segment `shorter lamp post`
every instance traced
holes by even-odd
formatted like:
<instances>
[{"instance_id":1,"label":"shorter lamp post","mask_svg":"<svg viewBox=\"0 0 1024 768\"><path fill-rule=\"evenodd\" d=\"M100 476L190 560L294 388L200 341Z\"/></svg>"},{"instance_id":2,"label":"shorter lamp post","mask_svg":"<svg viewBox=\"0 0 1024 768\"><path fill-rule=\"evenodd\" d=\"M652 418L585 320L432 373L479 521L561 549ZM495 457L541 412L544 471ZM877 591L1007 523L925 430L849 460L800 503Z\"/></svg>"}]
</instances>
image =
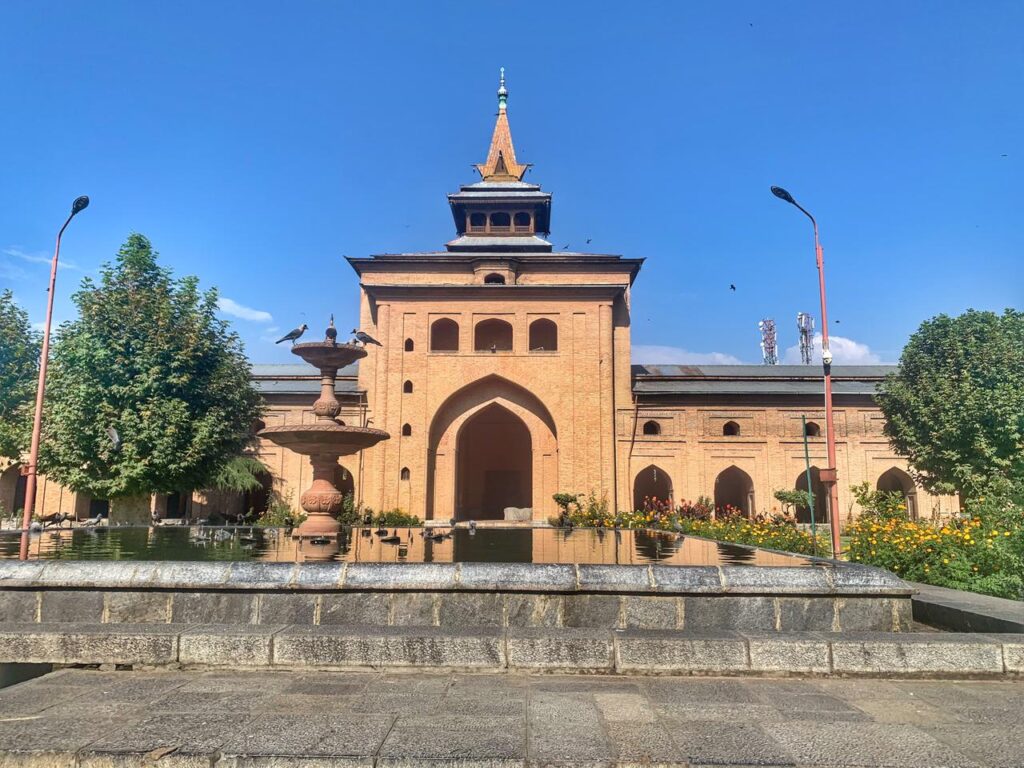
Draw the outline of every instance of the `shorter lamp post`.
<instances>
[{"instance_id":1,"label":"shorter lamp post","mask_svg":"<svg viewBox=\"0 0 1024 768\"><path fill-rule=\"evenodd\" d=\"M26 486L22 524L23 532L20 550L20 559L28 559L28 533L35 502L37 482L37 468L39 449L44 395L47 372L56 276L62 235L72 219L89 205L89 197L81 196L74 200L70 213L57 235L49 282L47 310L42 345L29 459L27 469Z\"/></svg>"},{"instance_id":2,"label":"shorter lamp post","mask_svg":"<svg viewBox=\"0 0 1024 768\"><path fill-rule=\"evenodd\" d=\"M828 468L819 472L820 480L827 485L829 492L829 518L832 541L832 553L834 558L838 559L840 555L839 520L835 438L832 396L831 372L832 356L830 351L823 255L818 232L818 226L813 215L801 206L787 190L773 185L770 190L776 197L796 207L810 219L813 227L816 261L819 279L822 328L822 353L825 399L827 452Z\"/></svg>"}]
</instances>

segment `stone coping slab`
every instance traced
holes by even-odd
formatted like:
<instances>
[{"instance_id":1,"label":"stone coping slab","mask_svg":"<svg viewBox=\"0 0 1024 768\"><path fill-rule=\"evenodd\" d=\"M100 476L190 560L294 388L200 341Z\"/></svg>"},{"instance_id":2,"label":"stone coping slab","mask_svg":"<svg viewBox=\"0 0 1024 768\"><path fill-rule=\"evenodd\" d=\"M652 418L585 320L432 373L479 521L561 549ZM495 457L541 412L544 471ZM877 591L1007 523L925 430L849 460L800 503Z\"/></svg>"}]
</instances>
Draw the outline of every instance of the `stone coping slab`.
<instances>
[{"instance_id":1,"label":"stone coping slab","mask_svg":"<svg viewBox=\"0 0 1024 768\"><path fill-rule=\"evenodd\" d=\"M413 668L438 670L557 671L591 674L836 676L949 678L1014 677L1024 675L1024 635L989 635L950 633L819 632L771 633L727 631L708 632L531 628L488 628L262 625L258 626L212 625L1 624L0 629L0 663L106 664L172 667L176 666L353 669Z\"/></svg>"},{"instance_id":2,"label":"stone coping slab","mask_svg":"<svg viewBox=\"0 0 1024 768\"><path fill-rule=\"evenodd\" d=\"M1024 602L918 583L910 583L918 591L913 597L912 609L915 620L934 626L961 632L1024 633Z\"/></svg>"},{"instance_id":3,"label":"stone coping slab","mask_svg":"<svg viewBox=\"0 0 1024 768\"><path fill-rule=\"evenodd\" d=\"M320 563L133 561L0 561L0 589L104 589L267 591L495 591L499 592L665 594L910 596L915 589L890 572L869 566L819 560L809 566L696 566L490 563Z\"/></svg>"}]
</instances>

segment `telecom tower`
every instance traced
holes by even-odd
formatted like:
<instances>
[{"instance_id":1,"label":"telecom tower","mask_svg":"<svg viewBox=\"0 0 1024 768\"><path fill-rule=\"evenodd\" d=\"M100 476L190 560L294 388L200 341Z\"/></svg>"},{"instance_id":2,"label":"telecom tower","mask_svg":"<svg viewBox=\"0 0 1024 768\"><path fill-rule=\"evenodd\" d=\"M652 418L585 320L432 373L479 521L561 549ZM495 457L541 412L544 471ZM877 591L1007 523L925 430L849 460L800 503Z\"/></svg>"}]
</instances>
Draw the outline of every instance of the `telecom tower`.
<instances>
[{"instance_id":1,"label":"telecom tower","mask_svg":"<svg viewBox=\"0 0 1024 768\"><path fill-rule=\"evenodd\" d=\"M764 365L778 365L778 360L776 326L774 320L770 318L764 318L757 324L761 332L762 340L760 345L762 353L763 361Z\"/></svg>"},{"instance_id":2,"label":"telecom tower","mask_svg":"<svg viewBox=\"0 0 1024 768\"><path fill-rule=\"evenodd\" d=\"M814 327L814 318L807 313L800 312L797 316L797 324L799 335L799 346L802 363L808 365L812 363L813 351Z\"/></svg>"}]
</instances>

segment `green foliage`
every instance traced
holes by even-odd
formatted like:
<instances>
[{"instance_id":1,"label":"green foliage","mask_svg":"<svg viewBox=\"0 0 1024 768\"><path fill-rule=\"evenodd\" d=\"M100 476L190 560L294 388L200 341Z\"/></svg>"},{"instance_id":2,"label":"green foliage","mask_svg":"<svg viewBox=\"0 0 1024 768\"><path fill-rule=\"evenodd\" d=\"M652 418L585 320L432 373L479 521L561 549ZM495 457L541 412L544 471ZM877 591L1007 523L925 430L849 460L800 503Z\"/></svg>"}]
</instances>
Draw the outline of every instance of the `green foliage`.
<instances>
[{"instance_id":1,"label":"green foliage","mask_svg":"<svg viewBox=\"0 0 1024 768\"><path fill-rule=\"evenodd\" d=\"M349 526L360 525L364 512L362 505L357 503L355 500L354 494L350 491L343 496L342 509L337 518L342 525Z\"/></svg>"},{"instance_id":2,"label":"green foliage","mask_svg":"<svg viewBox=\"0 0 1024 768\"><path fill-rule=\"evenodd\" d=\"M275 490L271 492L267 509L257 519L257 525L267 527L283 527L287 528L299 526L307 519L307 515L300 511L293 508L292 503L293 494L290 489L283 495Z\"/></svg>"},{"instance_id":3,"label":"green foliage","mask_svg":"<svg viewBox=\"0 0 1024 768\"><path fill-rule=\"evenodd\" d=\"M223 473L226 463L239 455L250 439L251 424L261 413L260 396L250 383L250 368L238 338L217 315L217 292L200 292L196 277L174 280L169 270L158 265L157 256L146 237L132 233L113 264L104 265L98 285L87 277L74 297L80 318L60 326L48 384L41 469L58 483L103 499L208 487ZM107 435L109 426L118 431L120 446Z\"/></svg>"},{"instance_id":4,"label":"green foliage","mask_svg":"<svg viewBox=\"0 0 1024 768\"><path fill-rule=\"evenodd\" d=\"M864 513L884 519L896 517L906 518L908 513L905 497L899 491L887 491L873 490L868 482L850 487L855 500Z\"/></svg>"},{"instance_id":5,"label":"green foliage","mask_svg":"<svg viewBox=\"0 0 1024 768\"><path fill-rule=\"evenodd\" d=\"M422 523L417 516L404 512L396 507L395 509L374 513L372 516L372 522L378 526L387 527L393 527L417 526Z\"/></svg>"},{"instance_id":6,"label":"green foliage","mask_svg":"<svg viewBox=\"0 0 1024 768\"><path fill-rule=\"evenodd\" d=\"M27 313L15 303L12 292L6 289L0 292L0 456L18 460L28 449L37 379L40 350L40 335L32 330Z\"/></svg>"},{"instance_id":7,"label":"green foliage","mask_svg":"<svg viewBox=\"0 0 1024 768\"><path fill-rule=\"evenodd\" d=\"M813 501L813 495L808 491L804 491L793 489L780 489L773 492L774 498L779 501L787 512L799 508L810 508ZM820 511L816 511L820 516Z\"/></svg>"},{"instance_id":8,"label":"green foliage","mask_svg":"<svg viewBox=\"0 0 1024 768\"><path fill-rule=\"evenodd\" d=\"M941 315L923 323L907 344L901 356L899 370L888 377L881 388L878 400L886 421L885 431L895 451L908 457L917 480L929 491L940 493L959 492L969 496L977 495L979 486L999 477L1015 483L1024 480L1024 313L1008 308L1002 315L971 310L957 317Z\"/></svg>"},{"instance_id":9,"label":"green foliage","mask_svg":"<svg viewBox=\"0 0 1024 768\"><path fill-rule=\"evenodd\" d=\"M684 533L716 540L803 554L816 555L828 555L831 551L831 537L820 531L816 539L809 531L799 528L791 522L779 520L750 520L745 517L736 515L721 519L707 520L681 518L676 529Z\"/></svg>"},{"instance_id":10,"label":"green foliage","mask_svg":"<svg viewBox=\"0 0 1024 768\"><path fill-rule=\"evenodd\" d=\"M909 520L904 514L864 514L847 528L849 539L848 555L850 560L886 568L909 580L1018 600L1024 598L1024 506L1021 502L1020 488L1000 482L987 485L992 493L970 499L966 506L966 514L942 523Z\"/></svg>"},{"instance_id":11,"label":"green foliage","mask_svg":"<svg viewBox=\"0 0 1024 768\"><path fill-rule=\"evenodd\" d=\"M257 459L246 456L236 456L223 463L209 483L208 489L241 493L257 490L262 487L261 477L268 474L266 466Z\"/></svg>"}]
</instances>

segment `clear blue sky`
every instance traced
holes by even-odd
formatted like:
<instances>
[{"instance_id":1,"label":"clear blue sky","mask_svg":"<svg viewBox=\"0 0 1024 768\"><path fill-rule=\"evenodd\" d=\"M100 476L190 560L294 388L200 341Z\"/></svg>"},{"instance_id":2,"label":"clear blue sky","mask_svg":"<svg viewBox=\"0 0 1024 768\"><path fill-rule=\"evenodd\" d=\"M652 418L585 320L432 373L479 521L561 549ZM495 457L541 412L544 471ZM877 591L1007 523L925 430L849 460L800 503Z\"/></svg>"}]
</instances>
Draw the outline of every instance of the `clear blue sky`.
<instances>
[{"instance_id":1,"label":"clear blue sky","mask_svg":"<svg viewBox=\"0 0 1024 768\"><path fill-rule=\"evenodd\" d=\"M254 362L288 362L293 357L267 340L305 320L318 330L333 310L346 331L357 317L357 281L342 256L438 249L454 234L444 195L475 179L469 164L483 161L493 123L498 66L507 68L510 118L520 160L535 163L529 178L554 194L552 240L561 246L647 258L633 293L633 341L647 361L759 360L757 320L776 317L782 350L795 343L794 315L801 309L819 314L810 230L802 215L771 197L769 184L786 186L820 218L835 332L850 341L836 350L838 361L895 360L909 333L931 315L1024 304L1024 3L1014 2L705 3L115 2L5 2L0 5L0 286L10 286L36 322L42 320L51 241L74 196L88 193L94 202L67 234L57 289L57 319L73 317L70 297L82 276L112 257L131 230L146 234L177 274L195 274L258 319L232 318Z\"/></svg>"}]
</instances>

